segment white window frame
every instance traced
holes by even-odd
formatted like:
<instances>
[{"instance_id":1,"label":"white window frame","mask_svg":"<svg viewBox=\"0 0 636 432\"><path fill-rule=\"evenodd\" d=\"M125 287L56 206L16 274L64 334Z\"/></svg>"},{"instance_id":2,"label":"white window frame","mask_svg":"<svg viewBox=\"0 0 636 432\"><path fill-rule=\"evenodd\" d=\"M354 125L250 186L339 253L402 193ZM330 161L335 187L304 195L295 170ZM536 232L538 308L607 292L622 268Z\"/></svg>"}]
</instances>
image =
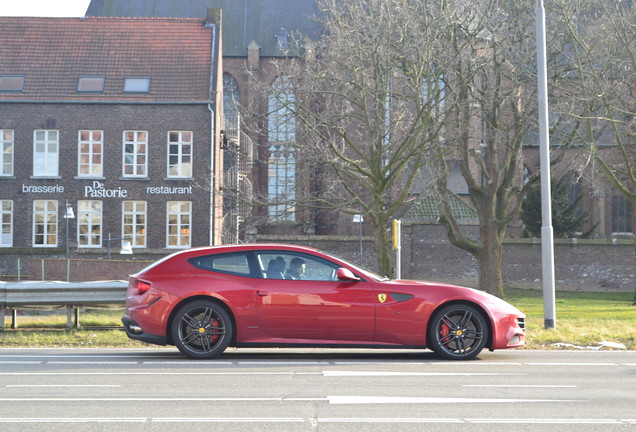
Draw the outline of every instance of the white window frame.
<instances>
[{"instance_id":1,"label":"white window frame","mask_svg":"<svg viewBox=\"0 0 636 432\"><path fill-rule=\"evenodd\" d=\"M102 130L78 130L78 177L87 178L99 178L103 177L103 146L104 142ZM86 172L83 172L83 168L86 168ZM98 145L98 151L95 150Z\"/></svg>"},{"instance_id":2,"label":"white window frame","mask_svg":"<svg viewBox=\"0 0 636 432\"><path fill-rule=\"evenodd\" d=\"M122 201L122 233L121 237L129 241L132 248L145 248L147 240L147 201Z\"/></svg>"},{"instance_id":3,"label":"white window frame","mask_svg":"<svg viewBox=\"0 0 636 432\"><path fill-rule=\"evenodd\" d=\"M13 228L14 224L13 209L13 200L0 200L0 247L13 247Z\"/></svg>"},{"instance_id":4,"label":"white window frame","mask_svg":"<svg viewBox=\"0 0 636 432\"><path fill-rule=\"evenodd\" d=\"M193 135L192 131L169 131L167 134L167 178L192 178L193 154Z\"/></svg>"},{"instance_id":5,"label":"white window frame","mask_svg":"<svg viewBox=\"0 0 636 432\"><path fill-rule=\"evenodd\" d=\"M122 163L122 176L129 178L147 178L148 152L148 131L139 131L127 130L123 132Z\"/></svg>"},{"instance_id":6,"label":"white window frame","mask_svg":"<svg viewBox=\"0 0 636 432\"><path fill-rule=\"evenodd\" d=\"M79 248L98 248L102 247L103 233L103 202L98 200L79 200L77 204L78 213L77 222L77 239Z\"/></svg>"},{"instance_id":7,"label":"white window frame","mask_svg":"<svg viewBox=\"0 0 636 432\"><path fill-rule=\"evenodd\" d=\"M166 248L175 249L190 248L192 235L192 205L191 201L168 201L166 204Z\"/></svg>"},{"instance_id":8,"label":"white window frame","mask_svg":"<svg viewBox=\"0 0 636 432\"><path fill-rule=\"evenodd\" d=\"M0 129L0 153L1 157L0 162L0 176L14 176L14 136L15 138L14 130L10 129Z\"/></svg>"},{"instance_id":9,"label":"white window frame","mask_svg":"<svg viewBox=\"0 0 636 432\"><path fill-rule=\"evenodd\" d=\"M37 248L54 247L58 246L58 200L34 200L33 205L32 245ZM43 210L38 210L38 206L43 206ZM38 237L42 237L41 242L38 241Z\"/></svg>"},{"instance_id":10,"label":"white window frame","mask_svg":"<svg viewBox=\"0 0 636 432\"><path fill-rule=\"evenodd\" d=\"M59 131L48 129L38 129L33 131L33 177L59 177ZM43 138L38 136L44 134Z\"/></svg>"}]
</instances>

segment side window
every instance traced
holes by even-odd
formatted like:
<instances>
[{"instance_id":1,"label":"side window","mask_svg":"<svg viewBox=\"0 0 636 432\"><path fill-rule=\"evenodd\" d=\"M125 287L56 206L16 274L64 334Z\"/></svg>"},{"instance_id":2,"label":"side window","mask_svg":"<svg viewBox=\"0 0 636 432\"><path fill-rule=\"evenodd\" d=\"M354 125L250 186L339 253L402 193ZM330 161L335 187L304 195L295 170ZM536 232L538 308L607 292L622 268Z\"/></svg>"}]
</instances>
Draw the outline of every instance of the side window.
<instances>
[{"instance_id":1,"label":"side window","mask_svg":"<svg viewBox=\"0 0 636 432\"><path fill-rule=\"evenodd\" d=\"M258 261L264 278L271 279L307 280L312 281L333 281L337 280L336 275L337 265L328 261L306 254L288 253L277 251L266 251L258 254Z\"/></svg>"},{"instance_id":2,"label":"side window","mask_svg":"<svg viewBox=\"0 0 636 432\"><path fill-rule=\"evenodd\" d=\"M242 276L250 276L251 273L247 256L245 253L230 253L228 254L223 254L203 256L189 259L189 263L195 267L204 270L237 275Z\"/></svg>"}]
</instances>

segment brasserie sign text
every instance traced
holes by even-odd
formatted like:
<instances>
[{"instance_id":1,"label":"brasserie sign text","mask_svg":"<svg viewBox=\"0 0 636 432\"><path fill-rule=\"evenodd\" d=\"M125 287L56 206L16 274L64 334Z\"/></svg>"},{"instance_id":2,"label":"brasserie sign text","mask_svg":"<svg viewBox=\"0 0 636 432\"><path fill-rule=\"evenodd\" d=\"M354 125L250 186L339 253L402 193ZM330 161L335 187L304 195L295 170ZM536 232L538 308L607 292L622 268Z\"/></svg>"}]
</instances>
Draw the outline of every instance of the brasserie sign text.
<instances>
[{"instance_id":1,"label":"brasserie sign text","mask_svg":"<svg viewBox=\"0 0 636 432\"><path fill-rule=\"evenodd\" d=\"M128 190L121 187L111 189L107 188L103 182L93 181L91 185L84 186L84 198L128 198ZM145 188L147 194L161 195L176 194L181 195L188 194L192 194L192 186L153 186ZM22 193L64 193L65 188L61 185L45 186L35 186L22 184Z\"/></svg>"}]
</instances>

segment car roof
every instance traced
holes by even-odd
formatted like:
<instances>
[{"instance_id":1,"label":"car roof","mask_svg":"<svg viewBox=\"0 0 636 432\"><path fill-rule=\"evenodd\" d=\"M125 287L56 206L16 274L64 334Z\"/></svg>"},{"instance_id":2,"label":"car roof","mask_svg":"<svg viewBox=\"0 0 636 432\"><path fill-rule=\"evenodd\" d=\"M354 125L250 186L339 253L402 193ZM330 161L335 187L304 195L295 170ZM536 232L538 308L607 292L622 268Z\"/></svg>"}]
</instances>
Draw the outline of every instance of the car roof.
<instances>
[{"instance_id":1,"label":"car roof","mask_svg":"<svg viewBox=\"0 0 636 432\"><path fill-rule=\"evenodd\" d=\"M211 253L216 253L236 251L255 250L278 250L301 251L307 251L311 252L318 251L318 249L310 247L291 244L277 243L248 243L246 244L242 244L220 245L200 247L181 251L184 252L195 252L208 251Z\"/></svg>"}]
</instances>

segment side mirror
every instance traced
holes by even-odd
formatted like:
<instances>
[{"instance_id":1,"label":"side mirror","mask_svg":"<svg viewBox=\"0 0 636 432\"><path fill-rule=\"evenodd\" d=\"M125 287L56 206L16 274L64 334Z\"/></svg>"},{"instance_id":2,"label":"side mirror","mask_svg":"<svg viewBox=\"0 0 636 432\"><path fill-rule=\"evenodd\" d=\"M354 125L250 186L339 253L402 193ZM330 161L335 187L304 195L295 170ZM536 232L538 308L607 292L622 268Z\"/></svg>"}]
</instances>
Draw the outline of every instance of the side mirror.
<instances>
[{"instance_id":1,"label":"side mirror","mask_svg":"<svg viewBox=\"0 0 636 432\"><path fill-rule=\"evenodd\" d=\"M338 268L337 273L337 279L341 281L359 281L360 279L352 273L349 269L345 268Z\"/></svg>"}]
</instances>

